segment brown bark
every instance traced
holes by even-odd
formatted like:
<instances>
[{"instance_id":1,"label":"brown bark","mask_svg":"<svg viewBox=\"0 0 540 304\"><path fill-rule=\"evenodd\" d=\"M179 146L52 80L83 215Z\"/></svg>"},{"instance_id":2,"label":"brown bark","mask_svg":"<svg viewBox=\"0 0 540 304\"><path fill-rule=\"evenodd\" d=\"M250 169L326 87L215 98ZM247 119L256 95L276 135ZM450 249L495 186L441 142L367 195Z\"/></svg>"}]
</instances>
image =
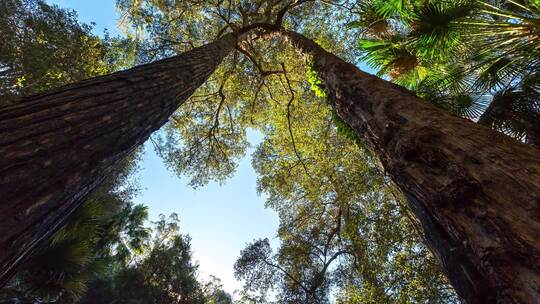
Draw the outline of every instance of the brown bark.
<instances>
[{"instance_id":1,"label":"brown bark","mask_svg":"<svg viewBox=\"0 0 540 304\"><path fill-rule=\"evenodd\" d=\"M237 39L229 34L212 43L174 57L113 74L83 81L41 94L26 98L21 104L0 108L0 215L0 287L4 284L24 258L43 240L47 239L62 224L65 219L102 180L116 164L135 148L144 142L150 134L164 124L168 118L213 72L222 59L235 47Z\"/></svg>"},{"instance_id":2,"label":"brown bark","mask_svg":"<svg viewBox=\"0 0 540 304\"><path fill-rule=\"evenodd\" d=\"M422 224L429 244L435 252L458 294L468 303L537 303L540 293L540 150L512 139L486 127L446 113L401 87L359 70L354 66L325 51L312 41L296 33L272 30L274 35L285 40L302 53L312 57L314 67L323 82L330 101L338 113L377 154L387 172L408 198L411 208Z\"/></svg>"}]
</instances>

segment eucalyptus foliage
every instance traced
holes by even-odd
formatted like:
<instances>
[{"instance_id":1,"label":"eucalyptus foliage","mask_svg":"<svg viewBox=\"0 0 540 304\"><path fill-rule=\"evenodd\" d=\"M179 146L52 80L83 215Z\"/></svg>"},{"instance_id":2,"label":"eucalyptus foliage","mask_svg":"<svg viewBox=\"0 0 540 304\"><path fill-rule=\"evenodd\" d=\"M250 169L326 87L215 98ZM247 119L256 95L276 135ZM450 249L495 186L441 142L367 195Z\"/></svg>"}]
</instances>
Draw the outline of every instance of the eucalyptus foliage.
<instances>
[{"instance_id":1,"label":"eucalyptus foliage","mask_svg":"<svg viewBox=\"0 0 540 304\"><path fill-rule=\"evenodd\" d=\"M279 248L272 248L268 239L256 240L245 248L235 266L236 276L246 282L242 294L244 303L325 303L331 301L354 303L457 302L456 297L429 250L424 246L408 216L408 212L378 166L377 162L356 138L347 138L347 126L336 119L317 84L317 78L308 61L278 40L256 33L253 38L240 44L237 52L230 55L200 89L176 111L162 134L153 140L156 150L175 173L191 177L191 184L196 187L213 180L223 182L234 173L237 162L244 154L248 145L245 131L250 128L265 136L253 156L253 164L259 175L258 190L268 195L267 206L277 211L280 217ZM301 32L311 37L328 50L352 61L357 57L358 31L343 31L352 20L352 4L336 5L331 1L143 1L121 0L118 6L123 10L126 29L135 36L139 35L146 45L144 58L157 59L181 52L214 39L229 28L237 29L255 22L282 22L287 28Z\"/></svg>"},{"instance_id":2,"label":"eucalyptus foliage","mask_svg":"<svg viewBox=\"0 0 540 304\"><path fill-rule=\"evenodd\" d=\"M105 74L131 66L135 59L134 51L135 45L131 40L126 39L112 38L106 32L103 40L91 33L91 26L79 23L75 12L48 5L43 0L7 0L0 3L0 39L2 43L0 47L0 105L15 102L18 97L35 93L87 78Z\"/></svg>"}]
</instances>

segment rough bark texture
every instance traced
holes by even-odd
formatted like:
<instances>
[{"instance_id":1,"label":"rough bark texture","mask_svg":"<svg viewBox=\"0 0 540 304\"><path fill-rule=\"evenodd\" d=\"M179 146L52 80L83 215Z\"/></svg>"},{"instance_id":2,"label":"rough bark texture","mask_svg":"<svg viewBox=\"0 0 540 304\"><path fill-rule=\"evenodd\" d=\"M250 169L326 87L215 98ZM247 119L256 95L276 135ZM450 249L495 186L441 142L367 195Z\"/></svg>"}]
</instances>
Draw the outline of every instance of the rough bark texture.
<instances>
[{"instance_id":1,"label":"rough bark texture","mask_svg":"<svg viewBox=\"0 0 540 304\"><path fill-rule=\"evenodd\" d=\"M43 240L47 239L62 224L64 220L103 179L114 165L147 139L150 134L164 124L168 118L211 74L222 60L236 46L236 37L229 34L212 43L174 57L113 74L83 81L41 94L29 97L22 103L0 109L0 286L6 283L20 262Z\"/></svg>"},{"instance_id":2,"label":"rough bark texture","mask_svg":"<svg viewBox=\"0 0 540 304\"><path fill-rule=\"evenodd\" d=\"M281 31L273 34L287 41L303 54L312 56L313 63L337 112L378 155L385 169L408 198L411 208L422 224L429 244L435 252L457 292L467 303L539 303L540 292L540 150L512 139L486 127L448 114L419 98L407 90L367 73L323 50L312 41L296 33Z\"/></svg>"}]
</instances>

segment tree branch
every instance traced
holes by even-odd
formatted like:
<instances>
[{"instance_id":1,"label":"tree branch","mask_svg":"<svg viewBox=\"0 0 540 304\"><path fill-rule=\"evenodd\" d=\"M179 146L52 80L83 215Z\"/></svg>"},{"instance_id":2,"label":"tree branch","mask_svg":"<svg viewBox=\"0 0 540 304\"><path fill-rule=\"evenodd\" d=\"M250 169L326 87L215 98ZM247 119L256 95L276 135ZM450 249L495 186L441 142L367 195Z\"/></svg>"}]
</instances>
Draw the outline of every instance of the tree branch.
<instances>
[{"instance_id":1,"label":"tree branch","mask_svg":"<svg viewBox=\"0 0 540 304\"><path fill-rule=\"evenodd\" d=\"M303 159L297 149L292 129L291 120L291 113L290 109L295 97L294 92L290 83L290 81L287 75L284 63L281 63L282 69L283 69L283 73L291 95L291 97L287 105L287 118L289 134L291 138L293 148L294 152L298 159L301 163L307 176L311 179L312 177L308 170L306 165L303 160Z\"/></svg>"},{"instance_id":2,"label":"tree branch","mask_svg":"<svg viewBox=\"0 0 540 304\"><path fill-rule=\"evenodd\" d=\"M263 262L269 266L273 267L279 270L289 278L295 283L299 285L306 293L308 293L310 292L300 281L295 278L285 270L285 269L278 265L274 264L270 262L265 259L263 259Z\"/></svg>"},{"instance_id":3,"label":"tree branch","mask_svg":"<svg viewBox=\"0 0 540 304\"><path fill-rule=\"evenodd\" d=\"M263 69L261 65L254 57L254 56L240 46L237 46L236 49L241 53L247 57L253 64L260 73L262 77L265 77L274 74L282 74L283 72L284 71L276 70L269 70L267 71Z\"/></svg>"}]
</instances>

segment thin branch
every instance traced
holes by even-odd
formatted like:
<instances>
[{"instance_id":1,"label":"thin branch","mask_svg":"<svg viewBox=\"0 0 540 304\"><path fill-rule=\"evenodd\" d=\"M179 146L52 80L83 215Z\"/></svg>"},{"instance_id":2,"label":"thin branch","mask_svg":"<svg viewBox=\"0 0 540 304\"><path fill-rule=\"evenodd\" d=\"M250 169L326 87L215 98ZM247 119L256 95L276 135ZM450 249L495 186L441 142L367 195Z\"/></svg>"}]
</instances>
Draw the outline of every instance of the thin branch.
<instances>
[{"instance_id":1,"label":"thin branch","mask_svg":"<svg viewBox=\"0 0 540 304\"><path fill-rule=\"evenodd\" d=\"M291 105L295 98L294 91L291 86L290 81L287 75L284 63L281 63L282 69L283 69L283 73L287 83L291 96L291 97L287 105L287 118L289 134L291 138L293 148L294 152L298 159L300 161L305 172L309 178L313 178L312 177L308 170L306 165L303 160L303 159L297 149L292 129L291 118Z\"/></svg>"},{"instance_id":2,"label":"thin branch","mask_svg":"<svg viewBox=\"0 0 540 304\"><path fill-rule=\"evenodd\" d=\"M164 154L163 153L161 149L157 143L155 141L151 135L149 138L154 148L154 149L159 156L163 157Z\"/></svg>"},{"instance_id":3,"label":"thin branch","mask_svg":"<svg viewBox=\"0 0 540 304\"><path fill-rule=\"evenodd\" d=\"M210 128L208 133L209 137L213 137L214 132L219 129L219 117L222 109L225 102L226 97L223 92L223 89L226 82L228 78L228 77L229 76L225 77L220 85L218 92L218 93L220 97L220 101L214 118L214 123L211 128Z\"/></svg>"},{"instance_id":4,"label":"thin branch","mask_svg":"<svg viewBox=\"0 0 540 304\"><path fill-rule=\"evenodd\" d=\"M256 60L252 54L251 54L246 50L239 46L235 48L241 53L247 57L253 64L260 73L262 77L265 77L274 74L282 74L283 72L284 71L276 70L269 70L267 71L263 69L260 63Z\"/></svg>"},{"instance_id":5,"label":"thin branch","mask_svg":"<svg viewBox=\"0 0 540 304\"><path fill-rule=\"evenodd\" d=\"M309 289L306 288L300 281L295 278L288 272L285 269L278 265L270 262L265 259L263 259L263 262L266 264L279 270L283 273L295 283L299 285L306 293L310 293Z\"/></svg>"},{"instance_id":6,"label":"thin branch","mask_svg":"<svg viewBox=\"0 0 540 304\"><path fill-rule=\"evenodd\" d=\"M288 4L281 9L277 14L276 20L275 20L274 24L277 26L281 27L282 25L285 14L290 10L304 3L310 1L314 1L312 0L297 0Z\"/></svg>"},{"instance_id":7,"label":"thin branch","mask_svg":"<svg viewBox=\"0 0 540 304\"><path fill-rule=\"evenodd\" d=\"M255 105L256 101L264 83L264 80L261 80L255 92L253 99L251 103L250 116L250 121L252 125L255 125L254 118L253 120L254 115Z\"/></svg>"}]
</instances>

